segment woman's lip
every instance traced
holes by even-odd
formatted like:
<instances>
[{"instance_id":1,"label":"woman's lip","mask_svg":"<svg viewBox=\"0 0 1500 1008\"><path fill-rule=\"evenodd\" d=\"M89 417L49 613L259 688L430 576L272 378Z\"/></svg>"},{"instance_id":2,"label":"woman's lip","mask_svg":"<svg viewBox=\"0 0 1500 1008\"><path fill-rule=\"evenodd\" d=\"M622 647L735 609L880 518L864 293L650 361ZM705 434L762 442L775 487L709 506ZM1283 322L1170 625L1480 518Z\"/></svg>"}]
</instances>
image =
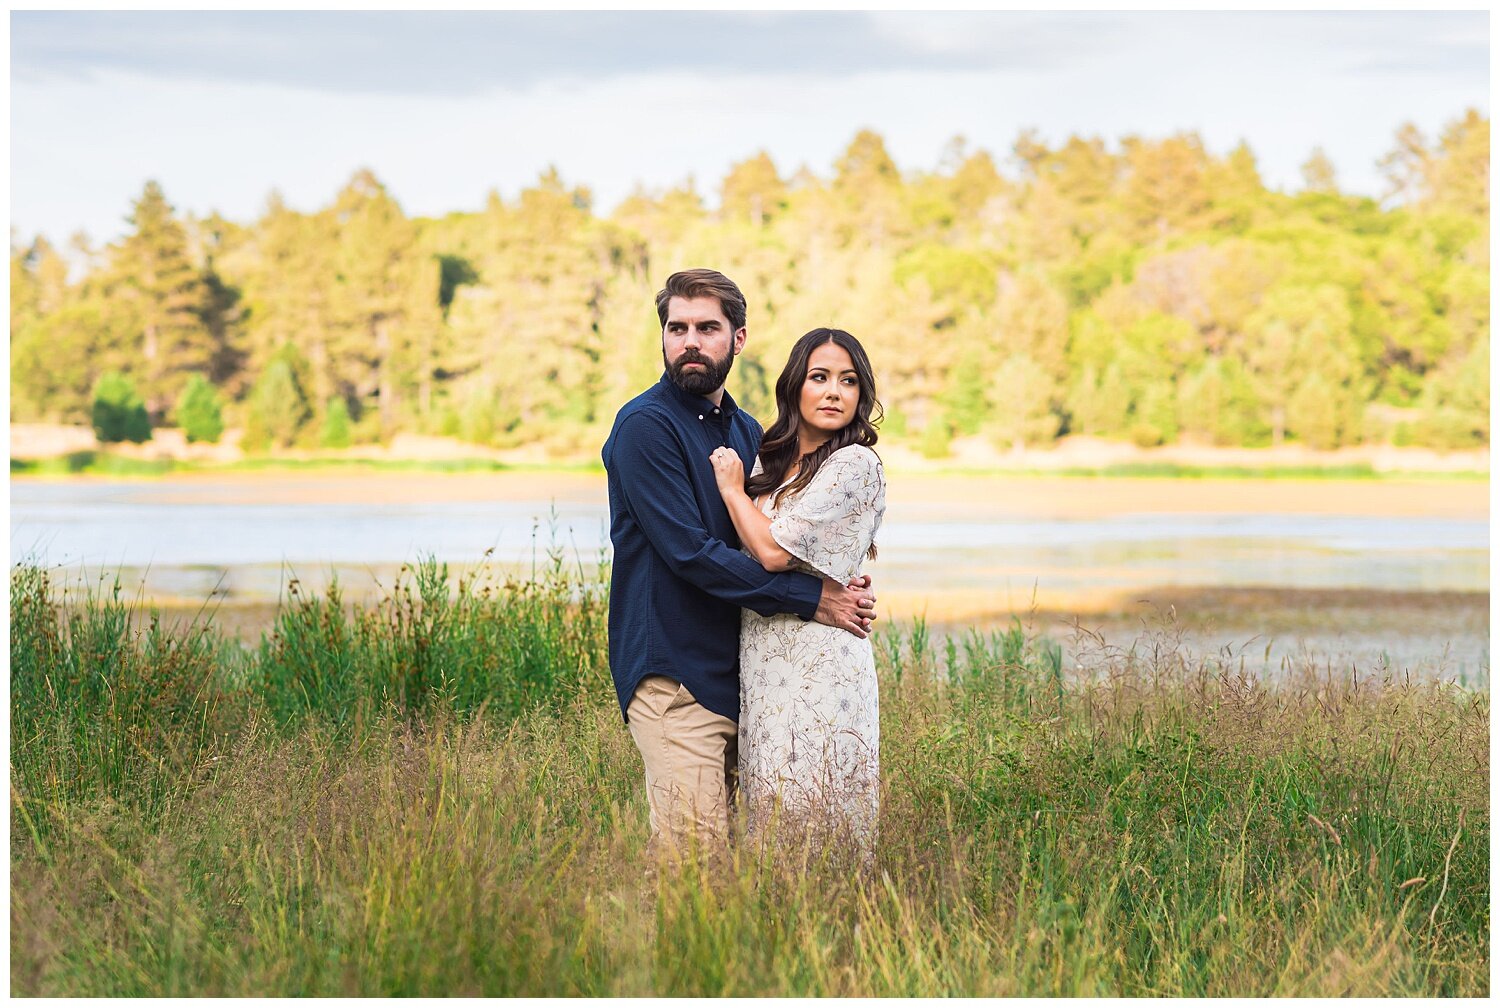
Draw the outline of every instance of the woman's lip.
<instances>
[{"instance_id":1,"label":"woman's lip","mask_svg":"<svg viewBox=\"0 0 1500 1008\"><path fill-rule=\"evenodd\" d=\"M818 411L829 413L841 413L842 411L838 409L830 407L823 407Z\"/></svg>"}]
</instances>

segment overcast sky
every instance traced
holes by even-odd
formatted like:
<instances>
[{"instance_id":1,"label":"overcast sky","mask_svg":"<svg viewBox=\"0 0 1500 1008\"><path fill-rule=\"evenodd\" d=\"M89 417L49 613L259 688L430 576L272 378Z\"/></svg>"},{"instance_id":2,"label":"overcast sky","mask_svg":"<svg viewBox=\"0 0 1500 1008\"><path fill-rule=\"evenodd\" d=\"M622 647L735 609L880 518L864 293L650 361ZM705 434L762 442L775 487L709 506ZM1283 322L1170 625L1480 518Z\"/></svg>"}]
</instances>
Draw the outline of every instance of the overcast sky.
<instances>
[{"instance_id":1,"label":"overcast sky","mask_svg":"<svg viewBox=\"0 0 1500 1008\"><path fill-rule=\"evenodd\" d=\"M411 215L479 209L491 187L510 199L553 164L568 183L589 186L606 212L638 184L660 191L693 176L711 204L727 167L764 148L786 176L804 164L823 176L859 128L879 131L903 171L933 170L951 136L991 152L1008 173L1011 144L1029 126L1056 144L1074 132L1107 140L1196 130L1216 154L1247 140L1269 186L1297 188L1300 166L1316 144L1328 151L1345 189L1378 196L1382 187L1375 166L1401 123L1411 120L1431 138L1469 106L1488 114L1489 14L1323 13L763 13L15 12L11 14L12 226L23 240L40 231L59 242L81 229L97 241L115 239L146 179L157 179L179 210L251 221L275 188L299 210L325 206L357 167L371 167Z\"/></svg>"}]
</instances>

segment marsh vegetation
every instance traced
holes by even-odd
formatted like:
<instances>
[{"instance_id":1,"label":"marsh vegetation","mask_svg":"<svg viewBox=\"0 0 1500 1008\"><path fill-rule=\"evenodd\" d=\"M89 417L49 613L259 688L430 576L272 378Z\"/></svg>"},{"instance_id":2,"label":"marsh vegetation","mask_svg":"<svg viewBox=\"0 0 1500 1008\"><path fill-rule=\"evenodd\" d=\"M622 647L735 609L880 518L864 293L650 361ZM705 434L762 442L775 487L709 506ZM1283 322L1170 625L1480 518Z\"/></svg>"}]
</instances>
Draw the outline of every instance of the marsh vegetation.
<instances>
[{"instance_id":1,"label":"marsh vegetation","mask_svg":"<svg viewBox=\"0 0 1500 1008\"><path fill-rule=\"evenodd\" d=\"M438 563L419 564L373 605L291 587L270 631L248 646L218 632L209 609L189 624L165 625L107 581L87 597L63 599L41 567L12 569L11 984L20 995L1487 995L1489 967L1488 694L1447 682L1305 668L1272 683L1187 648L1169 620L1125 647L1084 634L1067 649L1023 626L937 638L919 621L879 632L884 792L876 872L861 876L837 850L740 851L727 872L645 873L646 814L638 757L618 715L604 657L606 600L600 580L554 557L532 580L470 573L457 584Z\"/></svg>"}]
</instances>

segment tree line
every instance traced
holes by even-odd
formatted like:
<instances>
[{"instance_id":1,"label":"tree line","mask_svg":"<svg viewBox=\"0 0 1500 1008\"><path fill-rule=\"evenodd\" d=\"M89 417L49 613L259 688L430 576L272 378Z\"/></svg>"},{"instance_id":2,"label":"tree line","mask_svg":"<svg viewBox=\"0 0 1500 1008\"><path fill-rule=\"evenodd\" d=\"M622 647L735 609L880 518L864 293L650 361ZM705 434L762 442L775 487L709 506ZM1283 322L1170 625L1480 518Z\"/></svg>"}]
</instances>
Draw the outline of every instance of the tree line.
<instances>
[{"instance_id":1,"label":"tree line","mask_svg":"<svg viewBox=\"0 0 1500 1008\"><path fill-rule=\"evenodd\" d=\"M596 450L618 406L656 378L662 368L653 295L670 271L707 264L735 278L749 298L750 339L730 381L735 396L765 422L774 410L771 389L789 346L805 330L825 324L851 330L871 351L885 408L884 433L942 457L954 436L986 436L998 446L1044 445L1071 433L1156 445L1184 440L1251 447L1292 441L1322 448L1367 442L1458 448L1488 444L1488 120L1471 109L1431 139L1404 125L1379 167L1390 189L1381 200L1342 192L1329 158L1313 150L1297 192L1268 190L1247 145L1215 157L1195 133L1107 142L1077 135L1054 147L1029 130L1017 138L1005 167L955 137L934 172L901 173L876 132L858 132L825 178L804 168L787 175L763 152L731 167L712 207L691 180L664 193L638 190L606 217L593 211L591 193L550 170L511 200L492 192L480 211L410 218L371 171L360 170L324 209L298 212L273 194L262 217L250 223L178 215L154 181L134 201L125 238L99 249L80 236L66 254L43 237L11 246L12 420L92 423L112 439L149 437L150 426L175 423L201 441L240 426L246 448L337 447L415 430L502 448L537 442L562 453Z\"/></svg>"}]
</instances>

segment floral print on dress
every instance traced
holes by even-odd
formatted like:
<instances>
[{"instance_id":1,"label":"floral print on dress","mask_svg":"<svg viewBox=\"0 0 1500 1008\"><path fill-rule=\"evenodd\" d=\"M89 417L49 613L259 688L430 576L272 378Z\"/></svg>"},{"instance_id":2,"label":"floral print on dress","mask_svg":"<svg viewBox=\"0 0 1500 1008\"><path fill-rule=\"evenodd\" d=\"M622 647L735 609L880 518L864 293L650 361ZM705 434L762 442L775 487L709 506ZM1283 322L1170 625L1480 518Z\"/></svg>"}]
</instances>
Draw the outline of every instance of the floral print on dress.
<instances>
[{"instance_id":1,"label":"floral print on dress","mask_svg":"<svg viewBox=\"0 0 1500 1008\"><path fill-rule=\"evenodd\" d=\"M752 834L763 830L774 817L851 836L866 860L872 852L878 811L879 757L879 711L872 641L788 613L767 617L743 610L740 647L741 715L739 730L740 785ZM799 561L794 568L845 582L859 574L885 511L883 469L876 453L863 446L849 446L830 454L807 487L773 506L774 492L759 505L770 518L772 537Z\"/></svg>"}]
</instances>

